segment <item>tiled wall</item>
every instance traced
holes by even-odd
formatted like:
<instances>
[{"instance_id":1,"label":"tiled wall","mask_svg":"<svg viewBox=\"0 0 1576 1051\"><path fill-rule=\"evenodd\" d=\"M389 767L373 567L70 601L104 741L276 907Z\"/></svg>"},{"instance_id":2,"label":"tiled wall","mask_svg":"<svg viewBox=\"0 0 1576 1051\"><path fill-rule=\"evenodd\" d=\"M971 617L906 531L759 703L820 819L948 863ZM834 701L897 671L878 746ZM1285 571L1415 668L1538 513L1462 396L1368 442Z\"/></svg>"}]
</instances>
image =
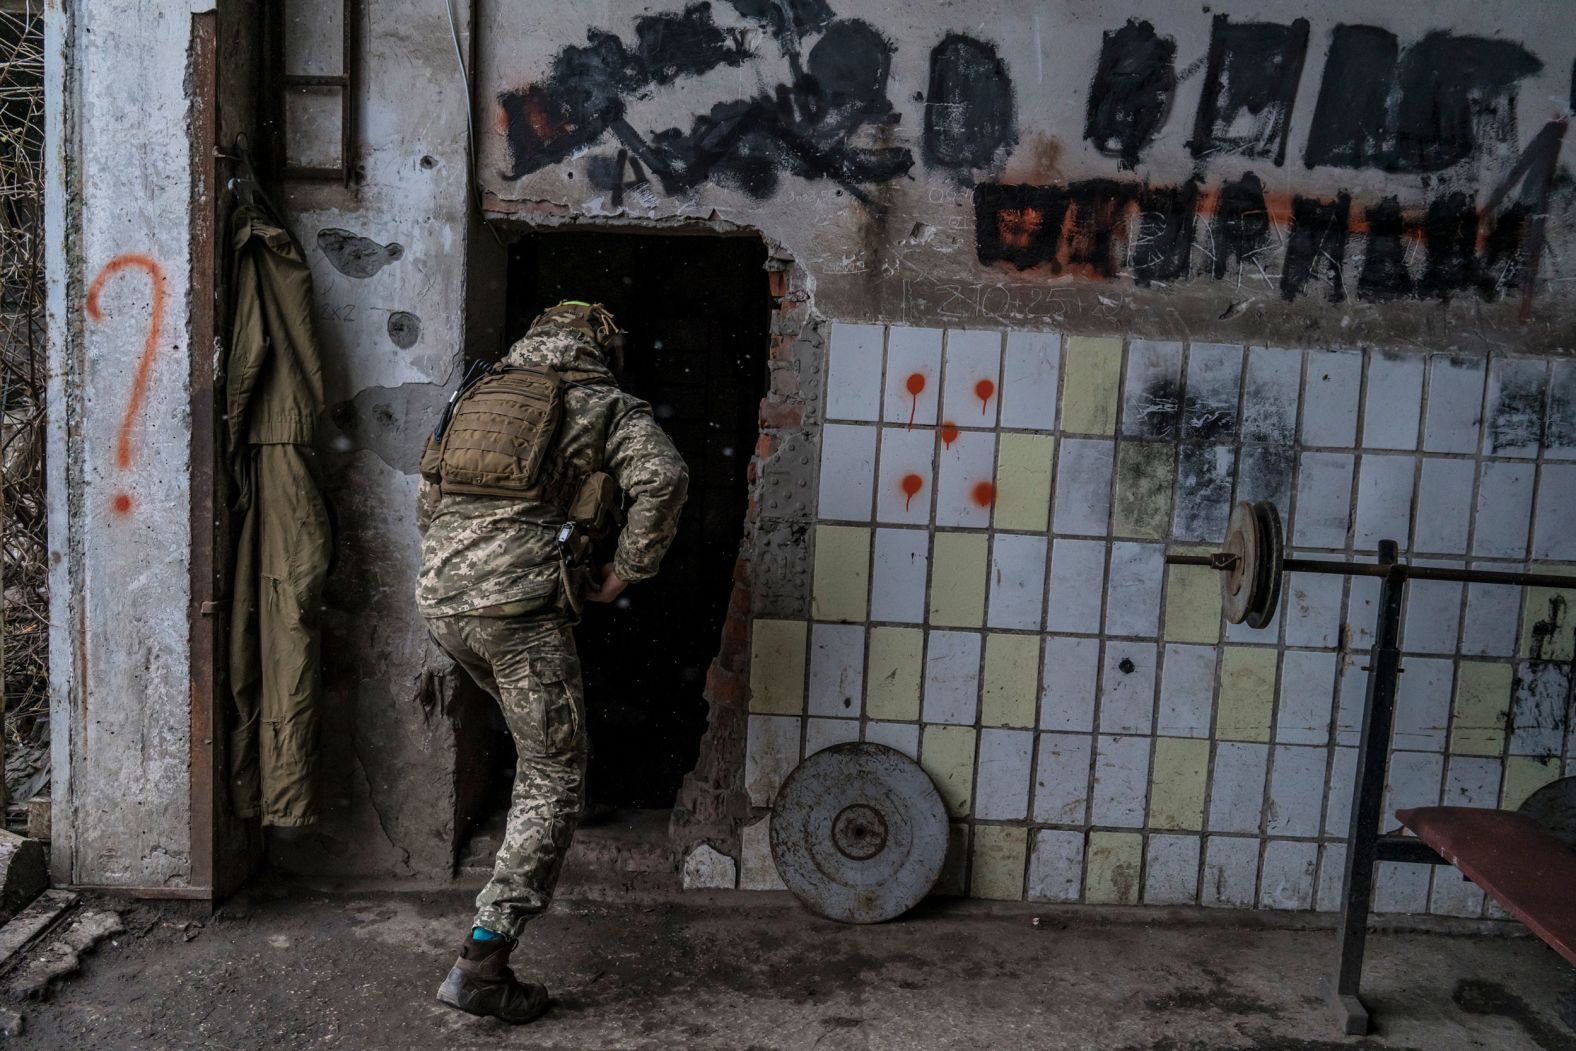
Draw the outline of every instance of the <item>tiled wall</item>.
<instances>
[{"instance_id":1,"label":"tiled wall","mask_svg":"<svg viewBox=\"0 0 1576 1051\"><path fill-rule=\"evenodd\" d=\"M1279 616L1262 632L1223 622L1214 571L1163 565L1165 549L1213 550L1235 499L1272 499L1283 512L1290 552L1362 560L1389 536L1418 563L1576 571L1576 361L1282 348L834 324L829 348L810 620L754 621L746 779L753 802L764 807L800 758L839 741L877 740L916 758L937 782L957 824L948 888L986 898L1300 909L1337 907L1377 580L1290 575ZM1386 809L1435 803L1512 806L1572 765L1570 593L1419 581L1411 585ZM1483 896L1451 869L1382 865L1377 909L1478 916Z\"/></svg>"}]
</instances>

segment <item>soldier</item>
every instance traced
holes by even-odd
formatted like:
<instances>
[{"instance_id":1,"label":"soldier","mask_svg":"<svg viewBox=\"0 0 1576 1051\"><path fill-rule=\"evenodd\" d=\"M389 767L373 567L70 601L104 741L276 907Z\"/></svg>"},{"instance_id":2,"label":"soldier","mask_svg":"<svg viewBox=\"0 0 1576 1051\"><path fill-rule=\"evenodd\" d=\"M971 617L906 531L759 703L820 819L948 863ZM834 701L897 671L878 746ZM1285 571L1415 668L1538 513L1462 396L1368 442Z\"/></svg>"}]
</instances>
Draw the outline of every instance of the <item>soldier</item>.
<instances>
[{"instance_id":1,"label":"soldier","mask_svg":"<svg viewBox=\"0 0 1576 1051\"><path fill-rule=\"evenodd\" d=\"M622 333L602 305L568 301L543 312L499 364L460 388L424 450L418 516L423 551L416 600L436 642L498 701L519 753L511 804L492 879L479 894L473 928L437 996L442 1004L518 1024L536 1019L549 1005L545 988L515 979L507 961L526 922L546 909L581 810L587 743L581 673L571 629L583 600L612 603L630 584L653 576L674 537L689 481L685 464L646 404L619 389L613 372L621 363ZM625 512L613 562L598 571L587 565L594 540L617 529L619 489Z\"/></svg>"}]
</instances>

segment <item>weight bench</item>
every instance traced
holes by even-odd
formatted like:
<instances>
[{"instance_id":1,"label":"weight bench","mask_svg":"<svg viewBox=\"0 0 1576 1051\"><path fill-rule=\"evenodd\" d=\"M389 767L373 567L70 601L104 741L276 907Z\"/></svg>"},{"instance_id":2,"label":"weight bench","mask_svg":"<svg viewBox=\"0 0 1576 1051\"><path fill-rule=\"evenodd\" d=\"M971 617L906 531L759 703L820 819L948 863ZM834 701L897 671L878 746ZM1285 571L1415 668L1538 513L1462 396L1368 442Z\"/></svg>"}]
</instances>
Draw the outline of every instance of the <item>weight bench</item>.
<instances>
[{"instance_id":1,"label":"weight bench","mask_svg":"<svg viewBox=\"0 0 1576 1051\"><path fill-rule=\"evenodd\" d=\"M1224 550L1211 555L1166 554L1167 564L1204 566L1221 572L1222 601L1227 620L1257 628L1268 626L1279 608L1281 574L1295 572L1379 578L1380 592L1361 726L1344 873L1336 974L1322 988L1345 1034L1362 1035L1371 1031L1371 1014L1358 996L1377 863L1381 861L1443 865L1453 864L1575 964L1576 907L1560 894L1576 900L1576 855L1534 822L1512 812L1435 806L1400 814L1417 835L1379 832L1401 659L1399 643L1403 596L1411 578L1576 589L1576 578L1557 575L1409 565L1400 561L1396 541L1380 541L1375 563L1286 558L1279 513L1271 502L1236 504L1230 519Z\"/></svg>"},{"instance_id":2,"label":"weight bench","mask_svg":"<svg viewBox=\"0 0 1576 1051\"><path fill-rule=\"evenodd\" d=\"M1444 861L1453 865L1568 961L1576 965L1576 854L1560 839L1521 813L1491 809L1439 806L1397 811L1397 818Z\"/></svg>"}]
</instances>

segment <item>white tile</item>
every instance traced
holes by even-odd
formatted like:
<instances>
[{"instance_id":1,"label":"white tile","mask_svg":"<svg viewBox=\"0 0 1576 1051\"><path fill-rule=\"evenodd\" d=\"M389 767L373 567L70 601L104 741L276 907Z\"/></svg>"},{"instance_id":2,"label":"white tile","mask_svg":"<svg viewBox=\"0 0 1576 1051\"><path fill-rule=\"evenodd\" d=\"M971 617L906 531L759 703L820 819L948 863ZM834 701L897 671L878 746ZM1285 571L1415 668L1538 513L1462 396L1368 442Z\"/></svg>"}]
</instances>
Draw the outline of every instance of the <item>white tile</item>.
<instances>
[{"instance_id":1,"label":"white tile","mask_svg":"<svg viewBox=\"0 0 1576 1051\"><path fill-rule=\"evenodd\" d=\"M1244 350L1241 345L1194 342L1189 345L1183 413L1183 437L1205 441L1223 441L1236 435Z\"/></svg>"},{"instance_id":2,"label":"white tile","mask_svg":"<svg viewBox=\"0 0 1576 1051\"><path fill-rule=\"evenodd\" d=\"M1353 547L1363 550L1376 550L1381 539L1394 539L1404 551L1410 547L1411 519L1416 458L1407 456L1364 454L1359 461L1358 498Z\"/></svg>"},{"instance_id":3,"label":"white tile","mask_svg":"<svg viewBox=\"0 0 1576 1051\"><path fill-rule=\"evenodd\" d=\"M1424 457L1418 488L1415 551L1455 555L1465 554L1472 515L1475 464L1468 460Z\"/></svg>"},{"instance_id":4,"label":"white tile","mask_svg":"<svg viewBox=\"0 0 1576 1051\"><path fill-rule=\"evenodd\" d=\"M818 510L818 518L864 522L870 521L874 483L877 429L872 426L850 425L828 423L823 427Z\"/></svg>"},{"instance_id":5,"label":"white tile","mask_svg":"<svg viewBox=\"0 0 1576 1051\"><path fill-rule=\"evenodd\" d=\"M1538 483L1535 534L1533 545L1533 557L1540 560L1561 561L1576 561L1576 464L1561 464L1547 463L1542 468Z\"/></svg>"},{"instance_id":6,"label":"white tile","mask_svg":"<svg viewBox=\"0 0 1576 1051\"><path fill-rule=\"evenodd\" d=\"M1069 734L1047 733L1040 735L1034 790L1033 817L1036 822L1067 825L1085 824L1088 807L1093 738L1086 734Z\"/></svg>"},{"instance_id":7,"label":"white tile","mask_svg":"<svg viewBox=\"0 0 1576 1051\"><path fill-rule=\"evenodd\" d=\"M1295 350L1266 347L1249 347L1242 410L1242 437L1244 441L1290 445L1295 438L1302 369L1302 352Z\"/></svg>"},{"instance_id":8,"label":"white tile","mask_svg":"<svg viewBox=\"0 0 1576 1051\"><path fill-rule=\"evenodd\" d=\"M1157 342L1133 339L1128 345L1127 368L1123 395L1121 432L1124 436L1175 439L1180 434L1182 344L1178 342Z\"/></svg>"},{"instance_id":9,"label":"white tile","mask_svg":"<svg viewBox=\"0 0 1576 1051\"><path fill-rule=\"evenodd\" d=\"M1034 832L1028 880L1028 900L1036 901L1071 903L1078 901L1081 895L1084 848L1084 832L1042 829Z\"/></svg>"},{"instance_id":10,"label":"white tile","mask_svg":"<svg viewBox=\"0 0 1576 1051\"><path fill-rule=\"evenodd\" d=\"M770 806L783 781L800 760L801 721L799 717L752 714L748 718L746 758L746 784L751 803L756 806Z\"/></svg>"},{"instance_id":11,"label":"white tile","mask_svg":"<svg viewBox=\"0 0 1576 1051\"><path fill-rule=\"evenodd\" d=\"M1381 581L1373 577L1354 577L1348 582L1347 621L1350 636L1348 649L1353 653L1366 655L1373 645Z\"/></svg>"},{"instance_id":12,"label":"white tile","mask_svg":"<svg viewBox=\"0 0 1576 1051\"><path fill-rule=\"evenodd\" d=\"M1197 540L1215 543L1223 543L1232 502L1232 484L1236 461L1236 449L1225 446L1182 445L1178 451L1178 469L1172 530L1174 539Z\"/></svg>"},{"instance_id":13,"label":"white tile","mask_svg":"<svg viewBox=\"0 0 1576 1051\"><path fill-rule=\"evenodd\" d=\"M1424 427L1424 449L1435 452L1472 453L1477 452L1481 428L1485 374L1484 361L1480 358L1459 358L1436 354L1430 359L1427 405Z\"/></svg>"},{"instance_id":14,"label":"white tile","mask_svg":"<svg viewBox=\"0 0 1576 1051\"><path fill-rule=\"evenodd\" d=\"M1045 627L1050 631L1095 633L1101 621L1102 598L1105 591L1105 564L1106 544L1102 541L1059 539L1053 541Z\"/></svg>"},{"instance_id":15,"label":"white tile","mask_svg":"<svg viewBox=\"0 0 1576 1051\"><path fill-rule=\"evenodd\" d=\"M1259 904L1261 908L1280 910L1308 910L1314 907L1318 853L1318 843L1282 840L1271 840L1266 845L1263 858Z\"/></svg>"},{"instance_id":16,"label":"white tile","mask_svg":"<svg viewBox=\"0 0 1576 1051\"><path fill-rule=\"evenodd\" d=\"M1526 558L1535 471L1534 465L1526 463L1486 461L1481 464L1472 552L1479 556L1518 559Z\"/></svg>"},{"instance_id":17,"label":"white tile","mask_svg":"<svg viewBox=\"0 0 1576 1051\"><path fill-rule=\"evenodd\" d=\"M1161 585L1164 575L1164 545L1115 541L1111 547L1105 629L1107 635L1153 637L1158 633Z\"/></svg>"},{"instance_id":18,"label":"white tile","mask_svg":"<svg viewBox=\"0 0 1576 1051\"><path fill-rule=\"evenodd\" d=\"M1059 460L1056 475L1054 514L1054 532L1059 535L1107 536L1109 528L1114 441L1102 439L1063 438L1059 443Z\"/></svg>"},{"instance_id":19,"label":"white tile","mask_svg":"<svg viewBox=\"0 0 1576 1051\"><path fill-rule=\"evenodd\" d=\"M940 329L894 326L890 332L887 351L886 382L883 420L904 427L930 427L937 423L941 379L942 333Z\"/></svg>"},{"instance_id":20,"label":"white tile","mask_svg":"<svg viewBox=\"0 0 1576 1051\"><path fill-rule=\"evenodd\" d=\"M997 533L992 542L987 623L991 628L1039 630L1042 620L1047 568L1047 538L1043 535L1009 534Z\"/></svg>"},{"instance_id":21,"label":"white tile","mask_svg":"<svg viewBox=\"0 0 1576 1051\"><path fill-rule=\"evenodd\" d=\"M1395 355L1377 351L1370 356L1363 426L1363 447L1370 449L1412 450L1417 448L1425 360L1420 355Z\"/></svg>"},{"instance_id":22,"label":"white tile","mask_svg":"<svg viewBox=\"0 0 1576 1051\"><path fill-rule=\"evenodd\" d=\"M1549 460L1565 460L1576 459L1576 361L1559 360L1552 362L1548 415L1545 431L1545 458Z\"/></svg>"},{"instance_id":23,"label":"white tile","mask_svg":"<svg viewBox=\"0 0 1576 1051\"><path fill-rule=\"evenodd\" d=\"M1388 765L1386 790L1381 811L1382 830L1387 830L1399 824L1394 815L1397 810L1439 805L1444 757L1435 753L1397 751L1392 754Z\"/></svg>"},{"instance_id":24,"label":"white tile","mask_svg":"<svg viewBox=\"0 0 1576 1051\"><path fill-rule=\"evenodd\" d=\"M1251 908L1254 904L1259 862L1259 839L1254 838L1212 835L1206 838L1202 891L1199 904L1209 907Z\"/></svg>"},{"instance_id":25,"label":"white tile","mask_svg":"<svg viewBox=\"0 0 1576 1051\"><path fill-rule=\"evenodd\" d=\"M1471 756L1450 756L1448 763L1442 806L1494 808L1497 804L1504 765L1499 758Z\"/></svg>"},{"instance_id":26,"label":"white tile","mask_svg":"<svg viewBox=\"0 0 1576 1051\"><path fill-rule=\"evenodd\" d=\"M806 720L804 753L806 757L837 744L858 741L860 736L860 722L856 719L832 718L810 718Z\"/></svg>"},{"instance_id":27,"label":"white tile","mask_svg":"<svg viewBox=\"0 0 1576 1051\"><path fill-rule=\"evenodd\" d=\"M844 718L858 718L862 713L864 649L864 629L862 625L816 624L812 626L809 685L807 708L810 715Z\"/></svg>"},{"instance_id":28,"label":"white tile","mask_svg":"<svg viewBox=\"0 0 1576 1051\"><path fill-rule=\"evenodd\" d=\"M1100 701L1100 729L1105 734L1149 734L1152 729L1155 688L1155 667L1158 649L1155 644L1122 640L1107 640L1105 650Z\"/></svg>"},{"instance_id":29,"label":"white tile","mask_svg":"<svg viewBox=\"0 0 1576 1051\"><path fill-rule=\"evenodd\" d=\"M1440 866L1434 874L1428 909L1431 914L1471 918L1477 918L1483 914L1484 892L1453 866Z\"/></svg>"},{"instance_id":30,"label":"white tile","mask_svg":"<svg viewBox=\"0 0 1576 1051\"><path fill-rule=\"evenodd\" d=\"M1090 820L1092 824L1102 826L1137 828L1144 825L1149 769L1150 738L1138 736L1103 736L1097 737L1094 778Z\"/></svg>"},{"instance_id":31,"label":"white tile","mask_svg":"<svg viewBox=\"0 0 1576 1051\"><path fill-rule=\"evenodd\" d=\"M1320 864L1317 890L1316 909L1321 912L1337 912L1342 909L1344 901L1344 870L1346 858L1346 848L1344 843L1327 843L1320 846Z\"/></svg>"},{"instance_id":32,"label":"white tile","mask_svg":"<svg viewBox=\"0 0 1576 1051\"><path fill-rule=\"evenodd\" d=\"M865 723L864 732L864 739L869 742L888 746L917 761L919 751L920 729L919 724L876 721Z\"/></svg>"},{"instance_id":33,"label":"white tile","mask_svg":"<svg viewBox=\"0 0 1576 1051\"><path fill-rule=\"evenodd\" d=\"M963 427L995 428L1000 404L1002 348L1002 333L998 331L966 330L950 329L946 338L942 407L942 418Z\"/></svg>"},{"instance_id":34,"label":"white tile","mask_svg":"<svg viewBox=\"0 0 1576 1051\"><path fill-rule=\"evenodd\" d=\"M953 442L944 441L939 456L935 521L942 526L989 528L994 503L995 467L995 433L967 430L958 432Z\"/></svg>"},{"instance_id":35,"label":"white tile","mask_svg":"<svg viewBox=\"0 0 1576 1051\"><path fill-rule=\"evenodd\" d=\"M1274 748L1270 777L1270 795L1265 829L1271 835L1313 838L1319 836L1328 760L1327 748L1296 745L1279 745Z\"/></svg>"},{"instance_id":36,"label":"white tile","mask_svg":"<svg viewBox=\"0 0 1576 1051\"><path fill-rule=\"evenodd\" d=\"M876 501L876 517L878 521L888 523L927 525L931 522L932 489L935 474L934 465L937 443L934 431L883 427L881 431L880 467Z\"/></svg>"},{"instance_id":37,"label":"white tile","mask_svg":"<svg viewBox=\"0 0 1576 1051\"><path fill-rule=\"evenodd\" d=\"M1463 585L1457 582L1428 580L1411 580L1407 586L1402 642L1407 653L1454 654L1459 640Z\"/></svg>"},{"instance_id":38,"label":"white tile","mask_svg":"<svg viewBox=\"0 0 1576 1051\"><path fill-rule=\"evenodd\" d=\"M1329 648L1339 644L1344 585L1344 578L1331 574L1294 573L1283 576L1283 588L1287 595L1285 618L1285 641L1288 646L1315 648Z\"/></svg>"},{"instance_id":39,"label":"white tile","mask_svg":"<svg viewBox=\"0 0 1576 1051\"><path fill-rule=\"evenodd\" d=\"M1402 913L1419 914L1426 911L1431 866L1392 862L1378 862L1376 868L1373 907L1374 913Z\"/></svg>"},{"instance_id":40,"label":"white tile","mask_svg":"<svg viewBox=\"0 0 1576 1051\"><path fill-rule=\"evenodd\" d=\"M1268 745L1239 742L1218 742L1211 786L1207 828L1216 832L1259 833L1263 809L1268 756Z\"/></svg>"},{"instance_id":41,"label":"white tile","mask_svg":"<svg viewBox=\"0 0 1576 1051\"><path fill-rule=\"evenodd\" d=\"M1493 360L1489 368L1488 389L1486 404L1487 440L1484 451L1493 455L1532 458L1538 455L1542 441L1547 383L1547 362L1535 359L1509 359L1501 357Z\"/></svg>"},{"instance_id":42,"label":"white tile","mask_svg":"<svg viewBox=\"0 0 1576 1051\"><path fill-rule=\"evenodd\" d=\"M1518 640L1517 628L1522 596L1521 589L1510 585L1470 584L1467 588L1467 610L1462 634L1461 653L1472 656L1509 657L1516 652ZM1474 563L1474 568L1497 570L1514 569L1519 567L1486 563Z\"/></svg>"},{"instance_id":43,"label":"white tile","mask_svg":"<svg viewBox=\"0 0 1576 1051\"><path fill-rule=\"evenodd\" d=\"M883 362L882 357L884 330L882 325L847 324L834 322L831 329L827 382L826 415L828 419L876 421L879 412Z\"/></svg>"},{"instance_id":44,"label":"white tile","mask_svg":"<svg viewBox=\"0 0 1576 1051\"><path fill-rule=\"evenodd\" d=\"M1408 657L1403 662L1397 690L1392 741L1395 749L1438 752L1444 749L1452 700L1453 662L1447 659Z\"/></svg>"},{"instance_id":45,"label":"white tile","mask_svg":"<svg viewBox=\"0 0 1576 1051\"><path fill-rule=\"evenodd\" d=\"M981 635L975 632L945 631L930 631L927 638L923 703L923 720L928 723L944 723L958 725L972 725L977 721Z\"/></svg>"},{"instance_id":46,"label":"white tile","mask_svg":"<svg viewBox=\"0 0 1576 1051\"><path fill-rule=\"evenodd\" d=\"M1155 733L1161 736L1206 738L1210 736L1217 651L1213 646L1172 644L1165 646L1158 718Z\"/></svg>"},{"instance_id":47,"label":"white tile","mask_svg":"<svg viewBox=\"0 0 1576 1051\"><path fill-rule=\"evenodd\" d=\"M877 622L922 623L925 616L930 533L924 530L880 528L874 532L874 552L870 599L870 619Z\"/></svg>"},{"instance_id":48,"label":"white tile","mask_svg":"<svg viewBox=\"0 0 1576 1051\"><path fill-rule=\"evenodd\" d=\"M1201 837L1194 835L1153 834L1149 837L1145 852L1145 877L1142 901L1148 905L1175 905L1192 904L1197 902L1201 847Z\"/></svg>"},{"instance_id":49,"label":"white tile","mask_svg":"<svg viewBox=\"0 0 1576 1051\"><path fill-rule=\"evenodd\" d=\"M769 839L770 816L743 827L741 834L738 889L745 890L786 891L786 886L782 881L772 858Z\"/></svg>"},{"instance_id":50,"label":"white tile","mask_svg":"<svg viewBox=\"0 0 1576 1051\"><path fill-rule=\"evenodd\" d=\"M1083 731L1092 731L1101 645L1099 638L1048 636L1044 642L1042 684L1039 723L1041 729Z\"/></svg>"},{"instance_id":51,"label":"white tile","mask_svg":"<svg viewBox=\"0 0 1576 1051\"><path fill-rule=\"evenodd\" d=\"M974 817L990 820L1021 820L1027 818L1034 733L1026 730L982 729L979 735L978 770L974 799Z\"/></svg>"},{"instance_id":52,"label":"white tile","mask_svg":"<svg viewBox=\"0 0 1576 1051\"><path fill-rule=\"evenodd\" d=\"M1349 448L1355 444L1358 402L1362 376L1363 355L1356 351L1309 351L1307 357L1307 371L1302 412L1302 442L1305 446Z\"/></svg>"},{"instance_id":53,"label":"white tile","mask_svg":"<svg viewBox=\"0 0 1576 1051\"><path fill-rule=\"evenodd\" d=\"M1518 663L1513 684L1511 710L1513 727L1509 742L1509 754L1521 756L1559 756L1570 721L1571 674L1569 662L1525 661Z\"/></svg>"},{"instance_id":54,"label":"white tile","mask_svg":"<svg viewBox=\"0 0 1576 1051\"><path fill-rule=\"evenodd\" d=\"M1287 650L1283 657L1279 703L1276 721L1276 740L1283 743L1323 746L1329 743L1338 658L1335 653Z\"/></svg>"},{"instance_id":55,"label":"white tile","mask_svg":"<svg viewBox=\"0 0 1576 1051\"><path fill-rule=\"evenodd\" d=\"M1296 508L1288 538L1296 547L1341 548L1345 546L1348 527L1354 459L1351 455L1335 453L1304 453L1299 460Z\"/></svg>"},{"instance_id":56,"label":"white tile","mask_svg":"<svg viewBox=\"0 0 1576 1051\"><path fill-rule=\"evenodd\" d=\"M1326 836L1347 837L1350 829L1352 802L1356 776L1357 752L1356 747L1337 747L1333 752L1325 805L1324 832Z\"/></svg>"},{"instance_id":57,"label":"white tile","mask_svg":"<svg viewBox=\"0 0 1576 1051\"><path fill-rule=\"evenodd\" d=\"M1290 512L1297 459L1296 450L1288 444L1284 446L1245 446L1240 450L1237 467L1237 486L1234 501L1251 501L1266 500L1274 504L1284 518Z\"/></svg>"},{"instance_id":58,"label":"white tile","mask_svg":"<svg viewBox=\"0 0 1576 1051\"><path fill-rule=\"evenodd\" d=\"M1367 653L1353 653L1346 656L1340 672L1336 725L1336 743L1345 746L1354 746L1359 743L1369 674L1364 670Z\"/></svg>"},{"instance_id":59,"label":"white tile","mask_svg":"<svg viewBox=\"0 0 1576 1051\"><path fill-rule=\"evenodd\" d=\"M1054 332L1012 332L1008 333L1002 373L1001 427L1013 429L1053 430L1056 426L1061 352L1061 335Z\"/></svg>"}]
</instances>

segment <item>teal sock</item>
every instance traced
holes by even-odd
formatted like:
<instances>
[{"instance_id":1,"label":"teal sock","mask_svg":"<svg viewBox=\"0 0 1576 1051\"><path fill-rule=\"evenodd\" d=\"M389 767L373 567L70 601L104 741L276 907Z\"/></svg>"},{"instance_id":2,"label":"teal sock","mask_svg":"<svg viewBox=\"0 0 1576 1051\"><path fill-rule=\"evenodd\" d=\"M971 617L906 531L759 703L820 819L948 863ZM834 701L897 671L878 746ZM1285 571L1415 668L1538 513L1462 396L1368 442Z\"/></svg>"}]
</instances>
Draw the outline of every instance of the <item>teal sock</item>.
<instances>
[{"instance_id":1,"label":"teal sock","mask_svg":"<svg viewBox=\"0 0 1576 1051\"><path fill-rule=\"evenodd\" d=\"M506 937L499 933L478 926L473 928L471 935L472 939L476 941L485 941L502 940Z\"/></svg>"}]
</instances>

